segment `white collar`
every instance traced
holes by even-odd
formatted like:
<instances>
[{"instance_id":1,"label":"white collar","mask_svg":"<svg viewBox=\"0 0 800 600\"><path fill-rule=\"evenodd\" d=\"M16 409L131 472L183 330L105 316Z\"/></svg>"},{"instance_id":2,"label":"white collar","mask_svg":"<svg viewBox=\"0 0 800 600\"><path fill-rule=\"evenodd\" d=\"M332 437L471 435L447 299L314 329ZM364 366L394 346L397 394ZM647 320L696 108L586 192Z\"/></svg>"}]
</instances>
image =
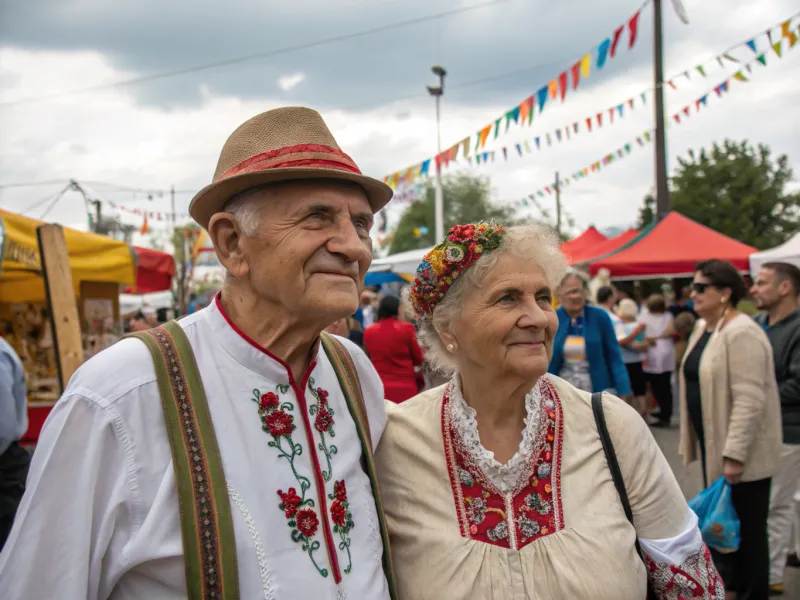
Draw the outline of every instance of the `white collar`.
<instances>
[{"instance_id":1,"label":"white collar","mask_svg":"<svg viewBox=\"0 0 800 600\"><path fill-rule=\"evenodd\" d=\"M290 368L283 360L273 354L267 349L262 347L240 330L226 314L220 303L220 293L210 305L199 311L213 332L213 337L209 343L218 345L235 360L244 367L263 377L277 384L291 385L293 379ZM322 349L317 341L314 361L310 364L303 378L308 379L321 358ZM306 381L298 382L303 387ZM228 376L235 377L234 373Z\"/></svg>"},{"instance_id":2,"label":"white collar","mask_svg":"<svg viewBox=\"0 0 800 600\"><path fill-rule=\"evenodd\" d=\"M536 384L525 396L526 416L523 421L523 434L518 450L507 463L503 464L496 460L493 452L486 449L481 445L476 417L476 411L466 403L462 394L460 377L457 373L452 379L449 388L449 418L452 426L457 433L470 458L492 484L504 493L513 490L519 481L529 470L535 449L540 422L539 416L542 397L542 377Z\"/></svg>"}]
</instances>

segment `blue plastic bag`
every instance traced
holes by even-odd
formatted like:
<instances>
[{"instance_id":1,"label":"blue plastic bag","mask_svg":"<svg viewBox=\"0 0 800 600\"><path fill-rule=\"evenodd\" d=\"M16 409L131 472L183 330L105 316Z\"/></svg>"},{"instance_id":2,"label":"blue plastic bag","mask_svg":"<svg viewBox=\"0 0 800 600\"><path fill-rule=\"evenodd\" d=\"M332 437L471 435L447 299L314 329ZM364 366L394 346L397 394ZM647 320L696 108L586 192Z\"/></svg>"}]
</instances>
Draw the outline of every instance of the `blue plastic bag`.
<instances>
[{"instance_id":1,"label":"blue plastic bag","mask_svg":"<svg viewBox=\"0 0 800 600\"><path fill-rule=\"evenodd\" d=\"M730 553L738 550L740 539L740 522L732 503L731 496L731 485L721 476L707 488L701 492L689 502L689 507L698 515L699 528L706 545L721 553Z\"/></svg>"}]
</instances>

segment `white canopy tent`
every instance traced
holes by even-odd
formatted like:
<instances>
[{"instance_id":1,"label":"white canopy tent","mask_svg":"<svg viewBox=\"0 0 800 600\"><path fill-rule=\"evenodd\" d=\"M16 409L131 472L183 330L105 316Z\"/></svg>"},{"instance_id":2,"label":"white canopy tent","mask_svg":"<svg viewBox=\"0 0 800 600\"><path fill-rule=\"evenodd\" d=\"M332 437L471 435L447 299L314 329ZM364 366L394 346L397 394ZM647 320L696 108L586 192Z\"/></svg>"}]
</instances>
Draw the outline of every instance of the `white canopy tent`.
<instances>
[{"instance_id":1,"label":"white canopy tent","mask_svg":"<svg viewBox=\"0 0 800 600\"><path fill-rule=\"evenodd\" d=\"M750 272L754 278L762 265L768 262L785 262L800 267L800 233L796 233L793 237L783 244L777 247L750 255L749 260Z\"/></svg>"},{"instance_id":2,"label":"white canopy tent","mask_svg":"<svg viewBox=\"0 0 800 600\"><path fill-rule=\"evenodd\" d=\"M433 248L431 247L423 249L414 250L398 253L382 258L373 260L369 271L376 271L381 272L390 271L402 275L415 275L417 268L425 255Z\"/></svg>"}]
</instances>

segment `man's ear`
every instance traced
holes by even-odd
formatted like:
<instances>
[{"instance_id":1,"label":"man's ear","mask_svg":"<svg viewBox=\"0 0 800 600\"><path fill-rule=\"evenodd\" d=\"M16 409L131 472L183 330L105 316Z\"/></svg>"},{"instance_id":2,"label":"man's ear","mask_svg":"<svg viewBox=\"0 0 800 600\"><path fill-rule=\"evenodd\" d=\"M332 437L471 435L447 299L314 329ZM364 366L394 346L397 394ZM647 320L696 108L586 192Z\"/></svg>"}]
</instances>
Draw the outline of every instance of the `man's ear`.
<instances>
[{"instance_id":1,"label":"man's ear","mask_svg":"<svg viewBox=\"0 0 800 600\"><path fill-rule=\"evenodd\" d=\"M220 262L232 276L238 279L246 277L249 272L249 266L244 246L243 248L244 237L234 216L230 213L221 212L213 215L209 221L208 233Z\"/></svg>"}]
</instances>

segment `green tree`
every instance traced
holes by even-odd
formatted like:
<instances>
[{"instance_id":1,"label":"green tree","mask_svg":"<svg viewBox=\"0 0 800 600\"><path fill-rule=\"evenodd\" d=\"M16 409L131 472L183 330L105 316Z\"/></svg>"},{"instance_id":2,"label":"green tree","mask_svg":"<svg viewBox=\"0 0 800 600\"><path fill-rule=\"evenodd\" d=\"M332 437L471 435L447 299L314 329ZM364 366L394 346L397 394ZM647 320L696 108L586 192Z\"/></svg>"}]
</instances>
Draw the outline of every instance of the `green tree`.
<instances>
[{"instance_id":1,"label":"green tree","mask_svg":"<svg viewBox=\"0 0 800 600\"><path fill-rule=\"evenodd\" d=\"M682 214L709 227L752 246L762 249L773 247L785 241L800 228L800 193L787 191L786 186L792 179L793 174L785 154L774 158L766 145L751 146L745 141L737 143L726 139L722 144L714 144L710 151L690 152L688 158L679 158L676 173L671 179L671 207Z\"/></svg>"},{"instance_id":2,"label":"green tree","mask_svg":"<svg viewBox=\"0 0 800 600\"><path fill-rule=\"evenodd\" d=\"M651 224L655 219L655 199L652 194L648 194L643 201L643 205L639 212L637 223L637 229L641 229Z\"/></svg>"},{"instance_id":3,"label":"green tree","mask_svg":"<svg viewBox=\"0 0 800 600\"><path fill-rule=\"evenodd\" d=\"M491 191L490 180L486 177L464 173L442 176L442 183L444 202L444 221L445 231L457 224L471 223L492 220L508 224L515 222L515 211L512 207L493 204L490 199ZM426 184L421 198L412 203L402 214L390 243L389 254L432 246L440 240L435 240L435 220L434 211L435 190L432 180ZM428 229L426 234L417 236L413 230L422 228Z\"/></svg>"}]
</instances>

